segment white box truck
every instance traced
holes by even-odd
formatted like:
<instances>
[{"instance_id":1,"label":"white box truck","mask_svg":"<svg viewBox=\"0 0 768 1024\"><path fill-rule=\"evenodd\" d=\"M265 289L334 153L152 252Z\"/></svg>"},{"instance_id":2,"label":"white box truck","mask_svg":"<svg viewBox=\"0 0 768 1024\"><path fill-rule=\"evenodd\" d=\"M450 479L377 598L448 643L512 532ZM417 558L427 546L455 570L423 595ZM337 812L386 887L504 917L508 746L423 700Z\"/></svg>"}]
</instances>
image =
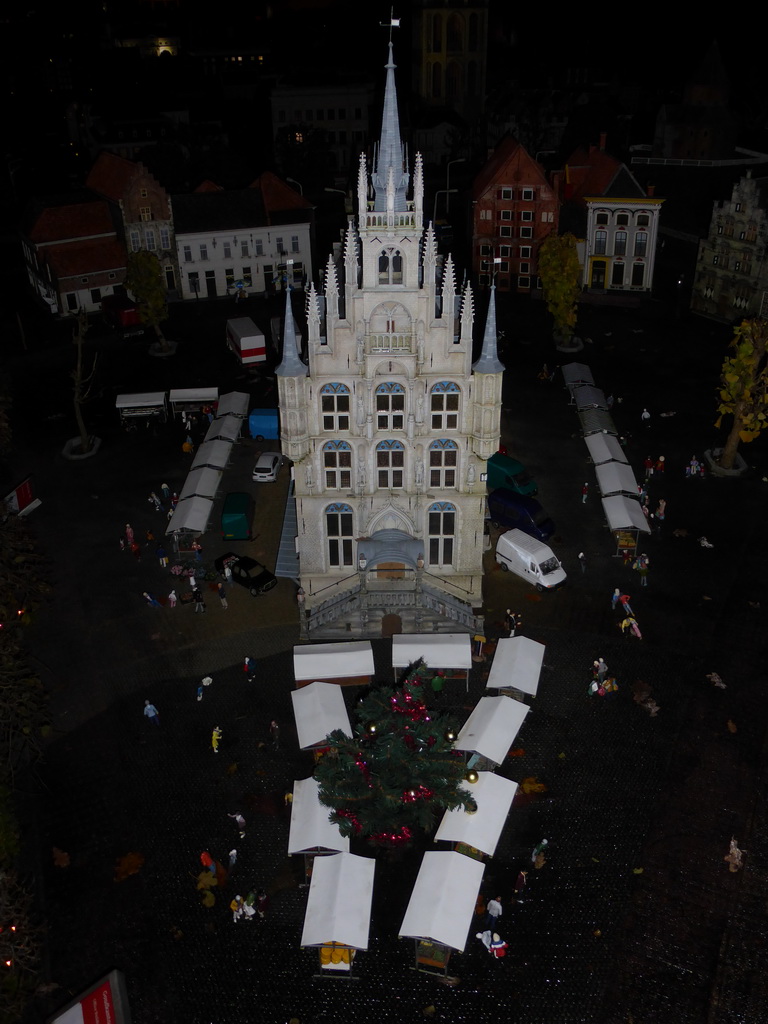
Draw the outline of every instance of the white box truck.
<instances>
[{"instance_id":1,"label":"white box truck","mask_svg":"<svg viewBox=\"0 0 768 1024\"><path fill-rule=\"evenodd\" d=\"M226 337L228 346L244 366L260 363L266 361L266 342L264 334L248 316L228 320L226 326Z\"/></svg>"},{"instance_id":2,"label":"white box truck","mask_svg":"<svg viewBox=\"0 0 768 1024\"><path fill-rule=\"evenodd\" d=\"M496 549L496 560L504 571L510 571L531 583L539 590L555 589L565 582L566 574L559 561L550 548L542 542L517 529L505 532L498 539Z\"/></svg>"}]
</instances>

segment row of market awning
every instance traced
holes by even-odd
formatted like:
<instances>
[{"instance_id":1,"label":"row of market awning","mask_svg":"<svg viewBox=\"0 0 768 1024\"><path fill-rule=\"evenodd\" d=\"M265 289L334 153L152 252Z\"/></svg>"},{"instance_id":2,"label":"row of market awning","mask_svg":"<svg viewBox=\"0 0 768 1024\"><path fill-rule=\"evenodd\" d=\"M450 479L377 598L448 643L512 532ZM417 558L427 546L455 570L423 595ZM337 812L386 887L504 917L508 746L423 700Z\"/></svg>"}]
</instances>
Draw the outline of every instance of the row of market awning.
<instances>
[{"instance_id":1,"label":"row of market awning","mask_svg":"<svg viewBox=\"0 0 768 1024\"><path fill-rule=\"evenodd\" d=\"M572 363L561 366L564 381L570 397L571 404L575 404L589 456L595 467L595 473L604 511L609 528L615 535L619 551L636 548L638 533L650 533L650 528L638 498L639 490L636 479L617 437L618 433L609 411L609 403L603 391L596 387L590 367L581 363Z\"/></svg>"},{"instance_id":2,"label":"row of market awning","mask_svg":"<svg viewBox=\"0 0 768 1024\"><path fill-rule=\"evenodd\" d=\"M219 398L216 414L193 458L191 469L179 494L179 500L166 529L166 535L186 532L198 535L206 531L223 473L229 463L233 444L239 439L243 424L248 414L249 397L246 393L232 392ZM181 389L179 401L187 397L186 389Z\"/></svg>"}]
</instances>

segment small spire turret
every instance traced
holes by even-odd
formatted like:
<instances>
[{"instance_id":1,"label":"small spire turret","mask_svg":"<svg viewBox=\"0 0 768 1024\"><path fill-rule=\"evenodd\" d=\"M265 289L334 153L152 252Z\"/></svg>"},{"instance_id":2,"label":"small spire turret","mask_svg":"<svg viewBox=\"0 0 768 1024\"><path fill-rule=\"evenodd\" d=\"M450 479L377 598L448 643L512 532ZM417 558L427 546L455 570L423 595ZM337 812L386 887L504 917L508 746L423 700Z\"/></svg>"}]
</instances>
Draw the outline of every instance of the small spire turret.
<instances>
[{"instance_id":1,"label":"small spire turret","mask_svg":"<svg viewBox=\"0 0 768 1024\"><path fill-rule=\"evenodd\" d=\"M277 376L292 377L308 376L308 367L303 362L300 357L294 317L291 302L291 288L286 285L286 296L285 317L283 333L283 349L282 360L275 372Z\"/></svg>"},{"instance_id":2,"label":"small spire turret","mask_svg":"<svg viewBox=\"0 0 768 1024\"><path fill-rule=\"evenodd\" d=\"M487 374L500 373L504 371L504 366L499 360L497 351L498 343L496 315L495 284L492 284L480 357L472 367L474 373Z\"/></svg>"}]
</instances>

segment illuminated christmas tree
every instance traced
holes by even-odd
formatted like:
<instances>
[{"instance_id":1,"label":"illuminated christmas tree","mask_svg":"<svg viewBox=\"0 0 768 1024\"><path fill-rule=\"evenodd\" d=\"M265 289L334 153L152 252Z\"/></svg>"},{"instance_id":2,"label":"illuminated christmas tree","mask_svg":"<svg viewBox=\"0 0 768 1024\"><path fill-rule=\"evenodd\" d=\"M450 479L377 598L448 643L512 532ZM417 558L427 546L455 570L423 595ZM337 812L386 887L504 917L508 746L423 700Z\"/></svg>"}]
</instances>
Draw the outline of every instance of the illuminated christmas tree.
<instances>
[{"instance_id":1,"label":"illuminated christmas tree","mask_svg":"<svg viewBox=\"0 0 768 1024\"><path fill-rule=\"evenodd\" d=\"M336 730L327 737L328 749L315 768L321 802L332 809L330 816L345 837L362 837L375 846L400 846L408 844L418 830L431 831L443 811L461 806L472 814L476 809L475 802L461 783L468 775L463 756L452 748L457 732L448 716L430 711L424 699L424 689L430 675L423 663L417 663L408 670L400 687L378 687L370 691L358 704L351 738Z\"/></svg>"}]
</instances>

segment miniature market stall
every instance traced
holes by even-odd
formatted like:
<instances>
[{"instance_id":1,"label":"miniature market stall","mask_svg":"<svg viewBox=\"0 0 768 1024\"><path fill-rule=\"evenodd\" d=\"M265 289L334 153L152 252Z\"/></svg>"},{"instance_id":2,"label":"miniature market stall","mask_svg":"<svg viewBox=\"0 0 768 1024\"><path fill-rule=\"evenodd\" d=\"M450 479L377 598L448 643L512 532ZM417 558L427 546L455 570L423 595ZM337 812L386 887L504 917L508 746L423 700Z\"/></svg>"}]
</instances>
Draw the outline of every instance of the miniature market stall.
<instances>
[{"instance_id":1,"label":"miniature market stall","mask_svg":"<svg viewBox=\"0 0 768 1024\"><path fill-rule=\"evenodd\" d=\"M291 815L288 845L288 856L303 855L305 877L308 882L312 877L315 858L337 852L349 852L349 839L342 836L337 825L329 820L330 809L319 801L319 786L314 777L294 781L291 808Z\"/></svg>"},{"instance_id":2,"label":"miniature market stall","mask_svg":"<svg viewBox=\"0 0 768 1024\"><path fill-rule=\"evenodd\" d=\"M415 939L415 970L447 975L449 961L453 950L463 952L469 932L474 920L477 898L484 871L484 863L451 851L427 851L424 856L399 933L399 937L409 937Z\"/></svg>"},{"instance_id":3,"label":"miniature market stall","mask_svg":"<svg viewBox=\"0 0 768 1024\"><path fill-rule=\"evenodd\" d=\"M194 496L210 498L215 498L222 475L222 471L208 467L201 467L190 471L179 494L179 503L188 498Z\"/></svg>"},{"instance_id":4,"label":"miniature market stall","mask_svg":"<svg viewBox=\"0 0 768 1024\"><path fill-rule=\"evenodd\" d=\"M224 440L212 440L204 443L199 446L194 456L191 467L193 470L205 466L222 470L227 467L232 451L232 442Z\"/></svg>"},{"instance_id":5,"label":"miniature market stall","mask_svg":"<svg viewBox=\"0 0 768 1024\"><path fill-rule=\"evenodd\" d=\"M213 508L213 498L203 497L193 495L178 502L166 530L166 536L173 535L174 550L181 555L193 552L192 543L199 535L205 533Z\"/></svg>"},{"instance_id":6,"label":"miniature market stall","mask_svg":"<svg viewBox=\"0 0 768 1024\"><path fill-rule=\"evenodd\" d=\"M468 766L479 770L485 768L494 768L504 761L530 708L521 702L506 696L489 696L480 698L454 744L455 749L472 753Z\"/></svg>"},{"instance_id":7,"label":"miniature market stall","mask_svg":"<svg viewBox=\"0 0 768 1024\"><path fill-rule=\"evenodd\" d=\"M470 634L460 633L428 633L426 634L397 634L392 637L392 662L395 678L398 679L404 669L421 658L434 675L440 674L446 681L461 680L465 681L467 692L469 687L469 672L473 664Z\"/></svg>"},{"instance_id":8,"label":"miniature market stall","mask_svg":"<svg viewBox=\"0 0 768 1024\"><path fill-rule=\"evenodd\" d=\"M589 409L598 409L607 411L610 408L605 395L602 390L594 386L586 384L583 384L573 388L572 395L578 411Z\"/></svg>"},{"instance_id":9,"label":"miniature market stall","mask_svg":"<svg viewBox=\"0 0 768 1024\"><path fill-rule=\"evenodd\" d=\"M636 551L639 533L650 534L651 529L639 501L621 494L602 498L602 503L608 526L613 533L617 543L617 554L621 555L627 552L631 554Z\"/></svg>"},{"instance_id":10,"label":"miniature market stall","mask_svg":"<svg viewBox=\"0 0 768 1024\"><path fill-rule=\"evenodd\" d=\"M447 841L466 846L488 856L493 856L518 786L517 783L491 772L479 772L476 783L462 783L463 788L469 792L477 804L477 810L470 814L462 806L446 811L435 835L435 841ZM457 852L463 852L457 847Z\"/></svg>"},{"instance_id":11,"label":"miniature market stall","mask_svg":"<svg viewBox=\"0 0 768 1024\"><path fill-rule=\"evenodd\" d=\"M614 436L618 435L618 431L609 412L603 409L593 408L586 408L577 410L581 425L582 433L585 437L597 433L609 434Z\"/></svg>"},{"instance_id":12,"label":"miniature market stall","mask_svg":"<svg viewBox=\"0 0 768 1024\"><path fill-rule=\"evenodd\" d=\"M544 657L545 646L524 636L500 638L496 647L490 672L485 686L519 700L523 700L523 695L536 696Z\"/></svg>"},{"instance_id":13,"label":"miniature market stall","mask_svg":"<svg viewBox=\"0 0 768 1024\"><path fill-rule=\"evenodd\" d=\"M560 367L563 377L564 382L569 392L570 404L574 404L574 389L579 386L584 385L594 385L594 378L590 368L588 365L576 362L565 364Z\"/></svg>"},{"instance_id":14,"label":"miniature market stall","mask_svg":"<svg viewBox=\"0 0 768 1024\"><path fill-rule=\"evenodd\" d=\"M356 951L368 949L368 942L375 863L373 859L342 852L316 860L311 882L301 941L301 947L318 947L321 973L317 977L351 977L351 970Z\"/></svg>"},{"instance_id":15,"label":"miniature market stall","mask_svg":"<svg viewBox=\"0 0 768 1024\"><path fill-rule=\"evenodd\" d=\"M610 434L597 433L588 435L584 439L588 449L590 458L595 466L612 461L628 464L628 460L620 443L616 437Z\"/></svg>"},{"instance_id":16,"label":"miniature market stall","mask_svg":"<svg viewBox=\"0 0 768 1024\"><path fill-rule=\"evenodd\" d=\"M316 681L291 692L300 749L305 750L315 749L326 745L326 737L333 731L339 729L348 736L352 736L352 729L341 690L338 686L326 682Z\"/></svg>"},{"instance_id":17,"label":"miniature market stall","mask_svg":"<svg viewBox=\"0 0 768 1024\"><path fill-rule=\"evenodd\" d=\"M205 436L203 443L219 440L229 441L233 443L239 439L243 423L243 419L234 415L226 415L228 416L214 419L210 424Z\"/></svg>"},{"instance_id":18,"label":"miniature market stall","mask_svg":"<svg viewBox=\"0 0 768 1024\"><path fill-rule=\"evenodd\" d=\"M631 467L623 462L607 462L595 467L595 471L599 490L602 498L617 494L625 494L636 499L638 492L638 485Z\"/></svg>"},{"instance_id":19,"label":"miniature market stall","mask_svg":"<svg viewBox=\"0 0 768 1024\"><path fill-rule=\"evenodd\" d=\"M215 415L219 418L232 415L244 420L248 415L248 408L250 400L250 396L246 393L236 392L229 392L219 398L218 405Z\"/></svg>"},{"instance_id":20,"label":"miniature market stall","mask_svg":"<svg viewBox=\"0 0 768 1024\"><path fill-rule=\"evenodd\" d=\"M304 687L311 681L322 681L342 686L369 685L374 674L373 650L370 641L354 641L301 645L294 646L294 674L297 688Z\"/></svg>"},{"instance_id":21,"label":"miniature market stall","mask_svg":"<svg viewBox=\"0 0 768 1024\"><path fill-rule=\"evenodd\" d=\"M166 392L152 392L150 393L124 394L116 396L115 405L123 425L127 425L134 422L138 419L158 419L165 422L167 415Z\"/></svg>"},{"instance_id":22,"label":"miniature market stall","mask_svg":"<svg viewBox=\"0 0 768 1024\"><path fill-rule=\"evenodd\" d=\"M169 398L173 416L189 413L201 413L204 407L214 407L218 400L218 387L212 387L208 388L194 388L172 389L169 394Z\"/></svg>"}]
</instances>

